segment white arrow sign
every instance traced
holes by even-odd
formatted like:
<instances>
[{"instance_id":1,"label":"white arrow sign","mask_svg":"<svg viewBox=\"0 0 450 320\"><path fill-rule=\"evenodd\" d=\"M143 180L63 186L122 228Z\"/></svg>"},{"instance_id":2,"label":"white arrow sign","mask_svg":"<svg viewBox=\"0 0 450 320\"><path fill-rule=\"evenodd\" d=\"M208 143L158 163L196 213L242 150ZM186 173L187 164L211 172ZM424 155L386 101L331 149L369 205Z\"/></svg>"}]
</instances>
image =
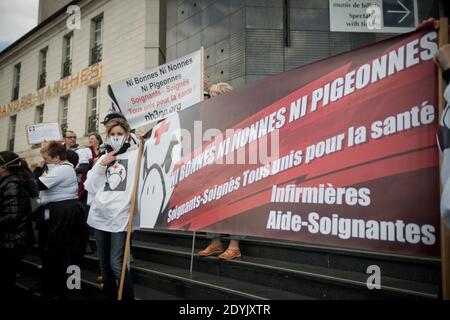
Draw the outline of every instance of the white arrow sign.
<instances>
[{"instance_id":1,"label":"white arrow sign","mask_svg":"<svg viewBox=\"0 0 450 320\"><path fill-rule=\"evenodd\" d=\"M399 25L411 12L402 2L398 1L396 2L405 9L405 11L395 10L389 10L386 12L391 13L400 13L405 14L402 18L402 19L398 21Z\"/></svg>"},{"instance_id":2,"label":"white arrow sign","mask_svg":"<svg viewBox=\"0 0 450 320\"><path fill-rule=\"evenodd\" d=\"M329 0L330 16L330 31L337 32L355 32L386 33L401 33L413 31L418 23L417 0Z\"/></svg>"}]
</instances>

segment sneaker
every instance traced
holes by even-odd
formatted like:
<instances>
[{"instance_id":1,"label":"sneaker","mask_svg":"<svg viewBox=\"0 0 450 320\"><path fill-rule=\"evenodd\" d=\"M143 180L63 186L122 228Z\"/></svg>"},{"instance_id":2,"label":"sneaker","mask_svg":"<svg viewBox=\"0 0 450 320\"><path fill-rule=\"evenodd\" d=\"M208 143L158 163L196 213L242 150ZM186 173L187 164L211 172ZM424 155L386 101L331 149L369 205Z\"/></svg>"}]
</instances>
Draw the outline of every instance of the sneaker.
<instances>
[{"instance_id":1,"label":"sneaker","mask_svg":"<svg viewBox=\"0 0 450 320\"><path fill-rule=\"evenodd\" d=\"M214 245L209 245L208 247L203 250L199 251L198 254L200 256L208 256L221 254L224 250L222 246L223 245L218 246Z\"/></svg>"},{"instance_id":2,"label":"sneaker","mask_svg":"<svg viewBox=\"0 0 450 320\"><path fill-rule=\"evenodd\" d=\"M218 258L222 260L230 260L241 257L240 249L236 248L228 248L225 252L219 255Z\"/></svg>"}]
</instances>

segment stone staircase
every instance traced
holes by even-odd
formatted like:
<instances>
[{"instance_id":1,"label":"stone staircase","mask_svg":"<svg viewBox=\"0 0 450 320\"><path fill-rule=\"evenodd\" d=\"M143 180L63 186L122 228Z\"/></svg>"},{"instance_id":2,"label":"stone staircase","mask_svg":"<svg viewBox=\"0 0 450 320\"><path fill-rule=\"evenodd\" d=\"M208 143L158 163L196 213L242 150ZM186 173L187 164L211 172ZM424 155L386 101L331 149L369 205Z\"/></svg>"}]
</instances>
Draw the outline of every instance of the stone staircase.
<instances>
[{"instance_id":1,"label":"stone staircase","mask_svg":"<svg viewBox=\"0 0 450 320\"><path fill-rule=\"evenodd\" d=\"M133 260L131 264L136 298L146 300L205 299L235 300L240 299L275 300L337 299L438 299L440 288L440 259L411 257L309 245L300 243L248 237L241 241L242 258L230 261L221 261L214 257L200 257L194 254L192 275L190 271L191 259L192 233L176 231L147 230L134 232L132 244ZM41 266L37 248L33 248L24 259L16 285L25 294L34 298L43 298L39 291L39 281ZM82 269L82 289L71 291L69 299L97 300L102 298L100 287L96 282L98 272L98 260L94 254L87 254ZM378 265L381 271L381 289L368 290L366 282L369 276L366 272L369 265ZM196 233L195 252L207 246L209 242L203 233ZM95 239L91 237L91 243L95 248Z\"/></svg>"}]
</instances>

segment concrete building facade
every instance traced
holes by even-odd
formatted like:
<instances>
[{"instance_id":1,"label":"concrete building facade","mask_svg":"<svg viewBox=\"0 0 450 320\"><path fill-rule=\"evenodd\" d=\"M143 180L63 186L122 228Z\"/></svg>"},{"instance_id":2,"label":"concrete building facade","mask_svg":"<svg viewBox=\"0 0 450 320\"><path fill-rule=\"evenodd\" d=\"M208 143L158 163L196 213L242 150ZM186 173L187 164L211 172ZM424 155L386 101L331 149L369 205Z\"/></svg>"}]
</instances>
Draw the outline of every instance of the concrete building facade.
<instances>
[{"instance_id":1,"label":"concrete building facade","mask_svg":"<svg viewBox=\"0 0 450 320\"><path fill-rule=\"evenodd\" d=\"M393 36L395 34L335 32L330 32L330 0L167 0L167 59L171 60L196 50L202 45L205 49L205 72L213 82L225 81L236 87L285 71ZM443 8L445 0L417 0L419 22L428 17L438 17Z\"/></svg>"},{"instance_id":2,"label":"concrete building facade","mask_svg":"<svg viewBox=\"0 0 450 320\"><path fill-rule=\"evenodd\" d=\"M130 75L164 63L165 49L164 27L165 23L165 6L158 0L81 0L68 3L62 2L62 7L45 19L34 29L0 53L0 150L13 150L33 162L39 158L37 147L28 144L25 126L41 122L59 122L63 128L68 128L76 132L82 145L87 143L87 133L94 131L104 132L104 127L99 123L107 113L106 98L107 84L120 80ZM69 5L77 6L79 11L66 12ZM76 13L81 17L77 26Z\"/></svg>"}]
</instances>

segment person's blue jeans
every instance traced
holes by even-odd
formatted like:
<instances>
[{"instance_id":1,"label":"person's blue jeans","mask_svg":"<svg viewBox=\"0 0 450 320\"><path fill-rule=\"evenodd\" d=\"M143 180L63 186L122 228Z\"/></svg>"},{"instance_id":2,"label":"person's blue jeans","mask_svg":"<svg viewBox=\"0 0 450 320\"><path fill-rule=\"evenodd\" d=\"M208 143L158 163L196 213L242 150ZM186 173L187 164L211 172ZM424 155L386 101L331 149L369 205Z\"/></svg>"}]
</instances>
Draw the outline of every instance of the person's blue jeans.
<instances>
[{"instance_id":1,"label":"person's blue jeans","mask_svg":"<svg viewBox=\"0 0 450 320\"><path fill-rule=\"evenodd\" d=\"M101 272L103 277L103 282L105 293L112 299L117 299L118 287L119 286L124 254L127 233L125 232L111 233L113 232L107 232L95 229L97 251L97 255L99 260ZM125 278L122 299L127 300L134 299L134 293L130 270L128 265L125 274Z\"/></svg>"}]
</instances>

